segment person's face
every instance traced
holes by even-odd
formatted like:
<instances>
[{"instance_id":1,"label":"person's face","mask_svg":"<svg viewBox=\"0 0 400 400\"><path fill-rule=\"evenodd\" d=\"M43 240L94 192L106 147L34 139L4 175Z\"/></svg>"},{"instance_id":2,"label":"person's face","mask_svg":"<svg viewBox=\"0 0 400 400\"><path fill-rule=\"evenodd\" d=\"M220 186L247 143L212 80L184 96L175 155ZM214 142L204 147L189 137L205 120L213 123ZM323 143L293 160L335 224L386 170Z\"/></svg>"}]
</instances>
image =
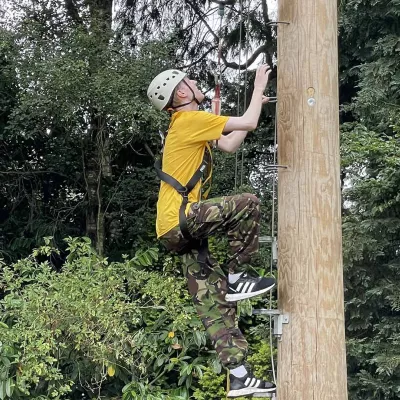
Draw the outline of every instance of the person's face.
<instances>
[{"instance_id":1,"label":"person's face","mask_svg":"<svg viewBox=\"0 0 400 400\"><path fill-rule=\"evenodd\" d=\"M203 101L205 96L204 95L197 86L197 81L189 79L186 76L185 81L192 90L195 95L196 99L200 102L202 102ZM192 95L189 88L187 88L189 93L188 94L188 95L190 99Z\"/></svg>"}]
</instances>

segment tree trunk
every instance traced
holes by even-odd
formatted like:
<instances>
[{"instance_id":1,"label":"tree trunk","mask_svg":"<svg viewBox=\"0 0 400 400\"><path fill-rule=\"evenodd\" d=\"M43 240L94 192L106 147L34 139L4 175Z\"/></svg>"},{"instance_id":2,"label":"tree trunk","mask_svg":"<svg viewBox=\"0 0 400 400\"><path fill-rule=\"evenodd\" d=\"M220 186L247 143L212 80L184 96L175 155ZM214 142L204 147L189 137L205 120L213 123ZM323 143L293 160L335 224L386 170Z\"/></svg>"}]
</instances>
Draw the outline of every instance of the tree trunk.
<instances>
[{"instance_id":1,"label":"tree trunk","mask_svg":"<svg viewBox=\"0 0 400 400\"><path fill-rule=\"evenodd\" d=\"M105 214L103 196L103 179L111 176L110 155L109 139L108 134L106 117L99 116L95 105L91 108L90 131L88 149L86 156L87 161L85 167L88 202L86 222L86 228L87 234L91 239L99 255L104 255L105 237ZM108 33L111 28L112 20L112 0L87 0L86 4L90 7L91 23L91 29L98 32L99 30L98 25L99 21L101 25L101 31L105 33L104 38L106 43L108 40ZM94 74L98 66L97 60L89 60L90 70Z\"/></svg>"}]
</instances>

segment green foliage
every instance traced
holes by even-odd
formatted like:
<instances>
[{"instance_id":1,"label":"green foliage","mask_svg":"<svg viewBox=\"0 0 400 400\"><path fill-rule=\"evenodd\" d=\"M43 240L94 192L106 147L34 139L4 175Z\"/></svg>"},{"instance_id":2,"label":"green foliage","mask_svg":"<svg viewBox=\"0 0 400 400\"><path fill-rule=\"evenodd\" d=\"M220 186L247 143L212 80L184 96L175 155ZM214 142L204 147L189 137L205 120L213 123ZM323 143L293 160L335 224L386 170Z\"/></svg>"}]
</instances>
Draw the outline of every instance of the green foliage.
<instances>
[{"instance_id":1,"label":"green foliage","mask_svg":"<svg viewBox=\"0 0 400 400\"><path fill-rule=\"evenodd\" d=\"M226 397L226 392L224 388L226 383L226 375L222 374L218 374L214 372L212 368L207 368L204 373L202 378L199 381L199 387L194 393L193 397L197 400L205 400L222 399Z\"/></svg>"},{"instance_id":2,"label":"green foliage","mask_svg":"<svg viewBox=\"0 0 400 400\"><path fill-rule=\"evenodd\" d=\"M348 343L349 398L353 400L380 399L390 400L399 398L400 378L398 340L400 329L400 321L398 316L399 282L400 205L398 191L400 182L399 169L399 150L398 122L400 117L399 78L399 44L400 30L398 22L400 5L399 1L371 0L343 0L340 5L341 76L342 80L341 97L343 102L342 119L352 123L343 125L342 142L343 223L346 311L346 330Z\"/></svg>"},{"instance_id":3,"label":"green foliage","mask_svg":"<svg viewBox=\"0 0 400 400\"><path fill-rule=\"evenodd\" d=\"M395 132L389 135L370 131L363 126L345 125L342 137L343 169L346 175L346 187L344 191L344 208L343 227L346 292L346 305L348 348L349 384L352 399L395 399L399 397L400 369L400 354L399 350L400 322L398 311L400 292L398 283L400 279L400 260L398 251L400 240L400 199L397 188L400 184L399 163L399 137Z\"/></svg>"},{"instance_id":4,"label":"green foliage","mask_svg":"<svg viewBox=\"0 0 400 400\"><path fill-rule=\"evenodd\" d=\"M153 223L158 182L153 171L153 160L147 149L156 151L158 143L157 130L167 122L167 116L156 112L147 101L146 87L156 71L165 67L170 49L167 45L154 42L143 45L139 51L134 51L121 40L116 31L104 28L104 14L93 13L89 15L84 4L80 5L83 19L79 24L69 24L62 18L61 27L52 24L66 11L64 1L40 2L40 7L30 4L18 11L15 32L1 32L2 59L1 84L9 95L1 100L0 134L4 140L0 146L1 212L2 230L0 240L4 245L1 253L8 259L15 259L28 254L41 237L52 235L60 246L65 236L89 235L98 248L103 246L116 258L123 252L128 252L143 239L154 240Z\"/></svg>"},{"instance_id":5,"label":"green foliage","mask_svg":"<svg viewBox=\"0 0 400 400\"><path fill-rule=\"evenodd\" d=\"M400 4L398 0L342 0L340 6L340 27L342 78L345 90L343 96L347 104L347 110L355 113L357 120L361 121L372 129L378 128L384 131L392 124L399 119L399 104L400 100L399 91L400 80L399 76L400 54L400 28L398 23Z\"/></svg>"},{"instance_id":6,"label":"green foliage","mask_svg":"<svg viewBox=\"0 0 400 400\"><path fill-rule=\"evenodd\" d=\"M169 374L180 373L180 384L190 387L193 374L201 377L203 358L197 355L200 348L204 348L205 338L188 296L183 289L184 282L175 278L162 276L145 270L156 261L158 254L156 250L138 251L133 259L127 257L123 263L112 263L94 253L88 239L71 238L67 240L69 253L62 272L56 273L45 259L57 250L51 247L50 239L30 256L9 266L4 265L0 277L0 286L4 292L4 297L0 304L3 321L0 326L1 348L1 378L8 390L15 389L15 398L29 398L42 394L54 399L60 399L68 393L75 397L79 392L94 393L108 393L108 386L113 382L114 390L133 380L137 382L144 378L154 385L164 386Z\"/></svg>"},{"instance_id":7,"label":"green foliage","mask_svg":"<svg viewBox=\"0 0 400 400\"><path fill-rule=\"evenodd\" d=\"M226 385L227 375L221 374L217 364L212 367L207 367L198 383L198 387L194 392L193 397L197 400L209 400L222 399L226 398ZM271 350L269 344L262 340L257 336L256 336L250 346L250 356L248 357L248 361L252 368L255 375L259 378L271 381L271 367L268 362L271 356ZM239 400L245 400L244 396L239 398Z\"/></svg>"},{"instance_id":8,"label":"green foliage","mask_svg":"<svg viewBox=\"0 0 400 400\"><path fill-rule=\"evenodd\" d=\"M183 389L168 390L166 391L159 390L155 391L153 390L149 394L149 387L141 383L134 383L127 385L123 388L123 393L122 400L187 400L189 399L187 390Z\"/></svg>"}]
</instances>

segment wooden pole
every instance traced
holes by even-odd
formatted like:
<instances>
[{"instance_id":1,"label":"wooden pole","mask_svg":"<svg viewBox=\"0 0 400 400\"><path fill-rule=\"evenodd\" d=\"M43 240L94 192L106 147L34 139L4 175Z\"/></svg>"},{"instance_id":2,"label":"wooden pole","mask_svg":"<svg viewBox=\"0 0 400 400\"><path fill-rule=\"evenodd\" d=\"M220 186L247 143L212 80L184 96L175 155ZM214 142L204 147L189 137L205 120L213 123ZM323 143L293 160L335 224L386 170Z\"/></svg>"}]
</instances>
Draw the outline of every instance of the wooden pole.
<instances>
[{"instance_id":1,"label":"wooden pole","mask_svg":"<svg viewBox=\"0 0 400 400\"><path fill-rule=\"evenodd\" d=\"M279 309L290 316L289 324L284 325L283 334L278 350L278 400L347 400L346 356L345 349L341 223L338 87L337 2L333 0L279 0L279 21L290 21L290 25L278 25L278 120L279 164L286 165L288 169L279 171L278 209L279 213L278 222L279 276L278 287Z\"/></svg>"}]
</instances>

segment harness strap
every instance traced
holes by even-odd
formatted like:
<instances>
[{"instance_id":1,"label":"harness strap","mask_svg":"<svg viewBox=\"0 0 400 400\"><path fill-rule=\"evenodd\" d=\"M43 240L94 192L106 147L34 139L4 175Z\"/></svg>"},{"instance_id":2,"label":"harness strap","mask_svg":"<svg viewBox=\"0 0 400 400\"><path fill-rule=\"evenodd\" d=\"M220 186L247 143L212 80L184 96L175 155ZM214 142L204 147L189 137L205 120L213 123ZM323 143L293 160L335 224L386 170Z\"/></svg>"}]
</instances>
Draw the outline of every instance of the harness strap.
<instances>
[{"instance_id":1,"label":"harness strap","mask_svg":"<svg viewBox=\"0 0 400 400\"><path fill-rule=\"evenodd\" d=\"M161 159L156 160L154 166L157 174L160 179L174 188L182 197L182 202L179 211L179 225L183 236L188 240L192 241L193 239L188 230L187 224L186 211L186 207L189 201L188 197L189 194L201 179L203 174L211 160L211 156L208 149L205 152L203 159L200 165L195 172L185 187L180 182L170 175L162 171L162 163Z\"/></svg>"}]
</instances>

